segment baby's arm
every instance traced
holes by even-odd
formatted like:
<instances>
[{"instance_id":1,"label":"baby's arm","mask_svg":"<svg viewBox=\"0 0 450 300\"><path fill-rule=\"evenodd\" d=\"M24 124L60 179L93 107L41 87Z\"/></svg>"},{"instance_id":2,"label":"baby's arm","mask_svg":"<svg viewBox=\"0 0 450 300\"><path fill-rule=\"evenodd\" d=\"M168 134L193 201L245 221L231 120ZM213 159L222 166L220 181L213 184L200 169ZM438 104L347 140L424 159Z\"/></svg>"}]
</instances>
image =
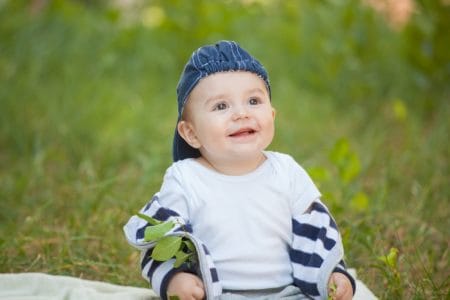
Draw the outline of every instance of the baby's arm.
<instances>
[{"instance_id":1,"label":"baby's arm","mask_svg":"<svg viewBox=\"0 0 450 300\"><path fill-rule=\"evenodd\" d=\"M168 298L171 296L177 296L181 300L189 300L193 299L198 300L202 300L205 296L204 287L202 282L200 278L194 274L183 272L179 272L173 276L170 280L168 285L167 292Z\"/></svg>"},{"instance_id":2,"label":"baby's arm","mask_svg":"<svg viewBox=\"0 0 450 300\"><path fill-rule=\"evenodd\" d=\"M348 277L345 275L339 272L333 272L330 277L328 285L329 287L329 294L333 300L348 300L352 299L353 293L353 288L351 283Z\"/></svg>"}]
</instances>

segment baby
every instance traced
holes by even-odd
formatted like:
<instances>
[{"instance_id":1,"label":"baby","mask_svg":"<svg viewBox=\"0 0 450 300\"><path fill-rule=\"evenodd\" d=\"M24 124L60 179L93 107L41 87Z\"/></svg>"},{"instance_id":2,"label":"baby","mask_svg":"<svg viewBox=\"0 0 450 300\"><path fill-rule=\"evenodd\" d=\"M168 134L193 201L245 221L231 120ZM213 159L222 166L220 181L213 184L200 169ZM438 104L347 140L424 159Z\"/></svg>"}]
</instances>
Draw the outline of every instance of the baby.
<instances>
[{"instance_id":1,"label":"baby","mask_svg":"<svg viewBox=\"0 0 450 300\"><path fill-rule=\"evenodd\" d=\"M326 299L329 295L336 299L351 299L355 289L355 281L346 270L341 239L336 224L325 206L320 200L321 194L303 168L289 155L266 150L274 136L275 110L272 106L270 84L266 70L255 58L233 41L221 41L216 44L203 46L193 53L185 67L177 87L178 103L178 117L173 146L173 164L167 169L161 189L140 212L161 221L173 220L176 225L167 235L183 236L194 244L198 258L196 264L186 263L174 268L174 260L156 261L151 256L155 243L144 241L144 231L150 224L134 215L124 227L128 241L142 251L141 270L153 289L164 299L174 294L181 299Z\"/></svg>"}]
</instances>

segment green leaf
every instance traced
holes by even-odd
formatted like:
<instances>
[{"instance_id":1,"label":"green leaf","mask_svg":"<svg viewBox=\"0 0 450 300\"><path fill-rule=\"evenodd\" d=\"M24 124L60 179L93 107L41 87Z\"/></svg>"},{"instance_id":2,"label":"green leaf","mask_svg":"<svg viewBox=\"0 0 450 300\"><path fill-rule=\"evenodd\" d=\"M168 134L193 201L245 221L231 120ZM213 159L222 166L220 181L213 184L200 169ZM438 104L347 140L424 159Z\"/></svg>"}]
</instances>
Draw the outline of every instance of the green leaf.
<instances>
[{"instance_id":1,"label":"green leaf","mask_svg":"<svg viewBox=\"0 0 450 300\"><path fill-rule=\"evenodd\" d=\"M408 113L407 107L406 106L403 100L399 99L397 99L393 102L392 107L392 108L395 118L399 121L405 121L407 117Z\"/></svg>"},{"instance_id":2,"label":"green leaf","mask_svg":"<svg viewBox=\"0 0 450 300\"><path fill-rule=\"evenodd\" d=\"M350 146L349 147L349 143L348 139L344 138L341 138L337 140L330 153L329 156L330 159L335 165L340 166L344 160L345 160L348 155Z\"/></svg>"},{"instance_id":3,"label":"green leaf","mask_svg":"<svg viewBox=\"0 0 450 300\"><path fill-rule=\"evenodd\" d=\"M187 259L193 255L192 253L186 253L180 250L180 251L177 252L175 256L176 258L176 262L175 260L174 267L176 268L180 267Z\"/></svg>"},{"instance_id":4,"label":"green leaf","mask_svg":"<svg viewBox=\"0 0 450 300\"><path fill-rule=\"evenodd\" d=\"M166 233L172 229L175 225L172 221L168 221L163 223L147 227L145 230L144 239L146 241L154 241L159 239L163 237Z\"/></svg>"},{"instance_id":5,"label":"green leaf","mask_svg":"<svg viewBox=\"0 0 450 300\"><path fill-rule=\"evenodd\" d=\"M196 249L193 243L189 240L184 240L183 243L187 248L190 252L195 253L196 251Z\"/></svg>"},{"instance_id":6,"label":"green leaf","mask_svg":"<svg viewBox=\"0 0 450 300\"><path fill-rule=\"evenodd\" d=\"M174 295L170 295L169 298L169 300L180 300L180 298L178 296Z\"/></svg>"},{"instance_id":7,"label":"green leaf","mask_svg":"<svg viewBox=\"0 0 450 300\"><path fill-rule=\"evenodd\" d=\"M331 176L330 175L329 171L326 168L322 167L313 167L308 169L308 174L312 177L314 181L324 182L329 180Z\"/></svg>"},{"instance_id":8,"label":"green leaf","mask_svg":"<svg viewBox=\"0 0 450 300\"><path fill-rule=\"evenodd\" d=\"M363 211L367 210L369 202L369 200L367 194L363 192L359 192L355 195L354 195L350 202L352 207L357 210L359 211Z\"/></svg>"},{"instance_id":9,"label":"green leaf","mask_svg":"<svg viewBox=\"0 0 450 300\"><path fill-rule=\"evenodd\" d=\"M355 152L349 152L347 158L341 167L340 172L341 179L342 179L344 183L348 183L352 181L355 177L359 175L361 168L360 160L359 159Z\"/></svg>"},{"instance_id":10,"label":"green leaf","mask_svg":"<svg viewBox=\"0 0 450 300\"><path fill-rule=\"evenodd\" d=\"M345 183L350 183L360 172L361 168L361 164L357 153L350 148L350 144L347 138L340 138L335 144L329 155L330 160L337 168L339 172L340 179Z\"/></svg>"},{"instance_id":11,"label":"green leaf","mask_svg":"<svg viewBox=\"0 0 450 300\"><path fill-rule=\"evenodd\" d=\"M151 256L154 260L161 261L166 261L173 257L179 250L182 242L182 237L178 236L167 236L162 238L161 238L157 243L153 251Z\"/></svg>"},{"instance_id":12,"label":"green leaf","mask_svg":"<svg viewBox=\"0 0 450 300\"><path fill-rule=\"evenodd\" d=\"M397 248L393 247L392 247L387 255L379 256L378 259L383 262L388 266L391 268L395 269L397 265L398 255L399 251Z\"/></svg>"},{"instance_id":13,"label":"green leaf","mask_svg":"<svg viewBox=\"0 0 450 300\"><path fill-rule=\"evenodd\" d=\"M140 213L135 214L140 218L146 221L150 224L152 225L156 225L162 223L162 222L151 217L147 215Z\"/></svg>"},{"instance_id":14,"label":"green leaf","mask_svg":"<svg viewBox=\"0 0 450 300\"><path fill-rule=\"evenodd\" d=\"M329 295L327 299L329 300L333 300L337 290L337 287L335 283L334 282L330 284L329 288L330 290Z\"/></svg>"},{"instance_id":15,"label":"green leaf","mask_svg":"<svg viewBox=\"0 0 450 300\"><path fill-rule=\"evenodd\" d=\"M395 268L397 265L397 260L399 251L398 249L393 247L392 249L391 247L389 254L387 256L387 262L390 267Z\"/></svg>"}]
</instances>

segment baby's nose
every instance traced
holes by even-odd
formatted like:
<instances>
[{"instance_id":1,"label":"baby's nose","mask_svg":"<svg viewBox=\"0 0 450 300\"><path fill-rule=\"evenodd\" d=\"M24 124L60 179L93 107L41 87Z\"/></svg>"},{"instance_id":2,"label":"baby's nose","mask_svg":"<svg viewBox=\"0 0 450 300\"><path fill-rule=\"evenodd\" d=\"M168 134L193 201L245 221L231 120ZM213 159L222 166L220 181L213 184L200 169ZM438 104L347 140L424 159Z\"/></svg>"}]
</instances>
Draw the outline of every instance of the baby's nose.
<instances>
[{"instance_id":1,"label":"baby's nose","mask_svg":"<svg viewBox=\"0 0 450 300\"><path fill-rule=\"evenodd\" d=\"M240 107L235 107L235 109L233 115L234 119L239 119L248 117L248 112L246 108L242 106L238 106Z\"/></svg>"}]
</instances>

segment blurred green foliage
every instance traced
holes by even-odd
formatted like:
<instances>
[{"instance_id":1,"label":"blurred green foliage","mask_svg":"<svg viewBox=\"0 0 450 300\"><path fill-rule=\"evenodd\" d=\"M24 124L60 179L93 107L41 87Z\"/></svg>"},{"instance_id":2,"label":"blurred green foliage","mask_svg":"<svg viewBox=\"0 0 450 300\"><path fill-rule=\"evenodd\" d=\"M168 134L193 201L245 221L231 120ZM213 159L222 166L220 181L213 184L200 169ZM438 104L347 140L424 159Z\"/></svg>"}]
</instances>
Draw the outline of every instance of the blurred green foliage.
<instances>
[{"instance_id":1,"label":"blurred green foliage","mask_svg":"<svg viewBox=\"0 0 450 300\"><path fill-rule=\"evenodd\" d=\"M272 83L273 103L277 110L277 133L271 149L289 153L308 169L340 224L350 266L358 268L358 274L381 298L442 299L450 294L448 238L449 234L449 157L448 132L450 61L450 6L445 1L427 0L416 1L416 11L405 28L393 30L385 19L359 0L286 1L274 0L183 1L179 0L127 1L50 1L0 0L0 252L0 272L42 271L144 286L137 270L138 255L125 244L120 227L159 187L164 171L171 162L171 142L176 113L175 88L184 63L198 46L222 39L236 40L258 58L268 69ZM387 261L378 259L389 252Z\"/></svg>"}]
</instances>

